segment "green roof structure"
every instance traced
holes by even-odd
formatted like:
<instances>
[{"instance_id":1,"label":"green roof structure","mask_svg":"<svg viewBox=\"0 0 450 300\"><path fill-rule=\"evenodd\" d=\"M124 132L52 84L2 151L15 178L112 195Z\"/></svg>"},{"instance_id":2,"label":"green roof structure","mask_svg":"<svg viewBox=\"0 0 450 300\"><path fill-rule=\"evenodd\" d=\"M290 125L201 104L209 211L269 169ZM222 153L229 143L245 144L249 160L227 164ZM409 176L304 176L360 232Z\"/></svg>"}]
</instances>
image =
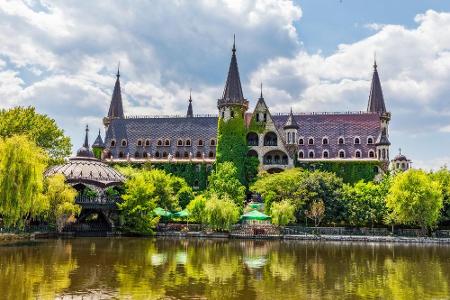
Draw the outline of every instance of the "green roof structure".
<instances>
[{"instance_id":1,"label":"green roof structure","mask_svg":"<svg viewBox=\"0 0 450 300\"><path fill-rule=\"evenodd\" d=\"M257 220L261 221L270 220L271 218L271 217L267 215L256 210L253 210L241 216L240 220Z\"/></svg>"}]
</instances>

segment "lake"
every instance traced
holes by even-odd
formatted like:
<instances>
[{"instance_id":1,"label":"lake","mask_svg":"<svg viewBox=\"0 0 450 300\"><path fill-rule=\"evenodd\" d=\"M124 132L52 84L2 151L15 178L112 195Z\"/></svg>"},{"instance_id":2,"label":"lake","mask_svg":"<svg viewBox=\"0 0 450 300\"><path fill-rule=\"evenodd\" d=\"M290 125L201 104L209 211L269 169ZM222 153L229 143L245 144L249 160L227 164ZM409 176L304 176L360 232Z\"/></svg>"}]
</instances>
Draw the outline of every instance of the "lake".
<instances>
[{"instance_id":1,"label":"lake","mask_svg":"<svg viewBox=\"0 0 450 300\"><path fill-rule=\"evenodd\" d=\"M41 240L4 244L0 244L0 299L181 299L390 299L450 299L450 247L441 245L381 244L368 244L292 241L209 240L157 238L78 238L62 240Z\"/></svg>"}]
</instances>

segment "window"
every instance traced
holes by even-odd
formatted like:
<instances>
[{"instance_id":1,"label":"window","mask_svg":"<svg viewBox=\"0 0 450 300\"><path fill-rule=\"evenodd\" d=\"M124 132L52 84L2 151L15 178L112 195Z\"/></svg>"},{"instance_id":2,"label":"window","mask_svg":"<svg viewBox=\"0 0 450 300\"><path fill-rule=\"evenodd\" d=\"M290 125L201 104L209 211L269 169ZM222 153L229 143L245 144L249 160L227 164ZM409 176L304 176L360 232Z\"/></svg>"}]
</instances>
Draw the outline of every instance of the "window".
<instances>
[{"instance_id":1,"label":"window","mask_svg":"<svg viewBox=\"0 0 450 300\"><path fill-rule=\"evenodd\" d=\"M155 154L156 159L157 158L160 158L160 154L158 150Z\"/></svg>"},{"instance_id":2,"label":"window","mask_svg":"<svg viewBox=\"0 0 450 300\"><path fill-rule=\"evenodd\" d=\"M304 139L302 138L300 138L298 144L300 145L304 145Z\"/></svg>"},{"instance_id":3,"label":"window","mask_svg":"<svg viewBox=\"0 0 450 300\"><path fill-rule=\"evenodd\" d=\"M186 150L184 153L184 158L189 158L189 154Z\"/></svg>"},{"instance_id":4,"label":"window","mask_svg":"<svg viewBox=\"0 0 450 300\"><path fill-rule=\"evenodd\" d=\"M277 135L273 132L268 132L264 137L264 146L277 146Z\"/></svg>"},{"instance_id":5,"label":"window","mask_svg":"<svg viewBox=\"0 0 450 300\"><path fill-rule=\"evenodd\" d=\"M303 151L299 151L298 156L301 160L302 159L304 158L304 152Z\"/></svg>"},{"instance_id":6,"label":"window","mask_svg":"<svg viewBox=\"0 0 450 300\"><path fill-rule=\"evenodd\" d=\"M314 151L310 150L308 154L309 159L310 158L314 158Z\"/></svg>"},{"instance_id":7,"label":"window","mask_svg":"<svg viewBox=\"0 0 450 300\"><path fill-rule=\"evenodd\" d=\"M356 158L361 158L361 151L360 150L356 150L355 155Z\"/></svg>"},{"instance_id":8,"label":"window","mask_svg":"<svg viewBox=\"0 0 450 300\"><path fill-rule=\"evenodd\" d=\"M176 158L180 158L180 152L178 151L176 151L175 156Z\"/></svg>"},{"instance_id":9,"label":"window","mask_svg":"<svg viewBox=\"0 0 450 300\"><path fill-rule=\"evenodd\" d=\"M373 137L368 137L367 140L367 144L373 144Z\"/></svg>"},{"instance_id":10,"label":"window","mask_svg":"<svg viewBox=\"0 0 450 300\"><path fill-rule=\"evenodd\" d=\"M256 121L259 122L260 121L259 114L260 113L256 113Z\"/></svg>"},{"instance_id":11,"label":"window","mask_svg":"<svg viewBox=\"0 0 450 300\"><path fill-rule=\"evenodd\" d=\"M119 158L124 158L124 154L121 150L119 153Z\"/></svg>"},{"instance_id":12,"label":"window","mask_svg":"<svg viewBox=\"0 0 450 300\"><path fill-rule=\"evenodd\" d=\"M121 144L124 148L125 147L127 146L127 142L124 138L121 142Z\"/></svg>"},{"instance_id":13,"label":"window","mask_svg":"<svg viewBox=\"0 0 450 300\"><path fill-rule=\"evenodd\" d=\"M116 141L115 140L111 140L110 145L111 147L115 147L116 143Z\"/></svg>"},{"instance_id":14,"label":"window","mask_svg":"<svg viewBox=\"0 0 450 300\"><path fill-rule=\"evenodd\" d=\"M136 157L134 158L139 158L140 156L139 152L136 151L134 156Z\"/></svg>"},{"instance_id":15,"label":"window","mask_svg":"<svg viewBox=\"0 0 450 300\"><path fill-rule=\"evenodd\" d=\"M147 139L145 141L145 146L150 146L150 141L151 140Z\"/></svg>"},{"instance_id":16,"label":"window","mask_svg":"<svg viewBox=\"0 0 450 300\"><path fill-rule=\"evenodd\" d=\"M215 154L214 156L214 152L210 151L208 155L209 158L214 158Z\"/></svg>"},{"instance_id":17,"label":"window","mask_svg":"<svg viewBox=\"0 0 450 300\"><path fill-rule=\"evenodd\" d=\"M375 158L375 154L373 150L370 150L368 154L369 158Z\"/></svg>"},{"instance_id":18,"label":"window","mask_svg":"<svg viewBox=\"0 0 450 300\"><path fill-rule=\"evenodd\" d=\"M157 146L162 146L163 144L162 140L158 140L157 142Z\"/></svg>"},{"instance_id":19,"label":"window","mask_svg":"<svg viewBox=\"0 0 450 300\"><path fill-rule=\"evenodd\" d=\"M308 140L308 144L311 145L315 144L314 143L314 139L313 138L309 138Z\"/></svg>"},{"instance_id":20,"label":"window","mask_svg":"<svg viewBox=\"0 0 450 300\"><path fill-rule=\"evenodd\" d=\"M329 152L326 150L324 150L322 155L324 159L325 158L329 158Z\"/></svg>"},{"instance_id":21,"label":"window","mask_svg":"<svg viewBox=\"0 0 450 300\"><path fill-rule=\"evenodd\" d=\"M215 139L211 139L210 142L210 146L215 146L216 144L216 143Z\"/></svg>"},{"instance_id":22,"label":"window","mask_svg":"<svg viewBox=\"0 0 450 300\"><path fill-rule=\"evenodd\" d=\"M345 158L345 151L343 150L339 150L339 155L338 153L339 157L340 158Z\"/></svg>"},{"instance_id":23,"label":"window","mask_svg":"<svg viewBox=\"0 0 450 300\"><path fill-rule=\"evenodd\" d=\"M181 139L177 141L177 146L183 146L183 142Z\"/></svg>"},{"instance_id":24,"label":"window","mask_svg":"<svg viewBox=\"0 0 450 300\"><path fill-rule=\"evenodd\" d=\"M139 139L137 142L137 146L142 146L143 144L142 140Z\"/></svg>"},{"instance_id":25,"label":"window","mask_svg":"<svg viewBox=\"0 0 450 300\"><path fill-rule=\"evenodd\" d=\"M343 143L344 145L344 138L342 137L341 136L338 140L338 144L342 145Z\"/></svg>"},{"instance_id":26,"label":"window","mask_svg":"<svg viewBox=\"0 0 450 300\"><path fill-rule=\"evenodd\" d=\"M259 139L257 134L253 132L249 132L247 135L247 145L252 146L258 146L259 142Z\"/></svg>"},{"instance_id":27,"label":"window","mask_svg":"<svg viewBox=\"0 0 450 300\"><path fill-rule=\"evenodd\" d=\"M163 158L167 158L168 155L167 152L164 151L162 155Z\"/></svg>"},{"instance_id":28,"label":"window","mask_svg":"<svg viewBox=\"0 0 450 300\"><path fill-rule=\"evenodd\" d=\"M170 146L170 140L166 139L164 143L165 146Z\"/></svg>"},{"instance_id":29,"label":"window","mask_svg":"<svg viewBox=\"0 0 450 300\"><path fill-rule=\"evenodd\" d=\"M354 140L354 144L355 144L359 145L360 143L360 138L358 137L357 136Z\"/></svg>"},{"instance_id":30,"label":"window","mask_svg":"<svg viewBox=\"0 0 450 300\"><path fill-rule=\"evenodd\" d=\"M322 144L324 145L328 145L328 139L329 138L325 137L322 139Z\"/></svg>"},{"instance_id":31,"label":"window","mask_svg":"<svg viewBox=\"0 0 450 300\"><path fill-rule=\"evenodd\" d=\"M235 114L233 110L231 110L230 115L231 118L234 118Z\"/></svg>"},{"instance_id":32,"label":"window","mask_svg":"<svg viewBox=\"0 0 450 300\"><path fill-rule=\"evenodd\" d=\"M203 140L199 139L201 140L198 140L198 146L203 146L204 142L203 144Z\"/></svg>"},{"instance_id":33,"label":"window","mask_svg":"<svg viewBox=\"0 0 450 300\"><path fill-rule=\"evenodd\" d=\"M148 153L147 152L143 152L143 158L148 158Z\"/></svg>"},{"instance_id":34,"label":"window","mask_svg":"<svg viewBox=\"0 0 450 300\"><path fill-rule=\"evenodd\" d=\"M200 151L197 151L196 154L196 158L202 158L202 155Z\"/></svg>"},{"instance_id":35,"label":"window","mask_svg":"<svg viewBox=\"0 0 450 300\"><path fill-rule=\"evenodd\" d=\"M225 116L225 113L223 111L222 113L222 118L226 117Z\"/></svg>"},{"instance_id":36,"label":"window","mask_svg":"<svg viewBox=\"0 0 450 300\"><path fill-rule=\"evenodd\" d=\"M189 139L188 138L185 142L185 146L189 146L187 147L191 146L191 140Z\"/></svg>"},{"instance_id":37,"label":"window","mask_svg":"<svg viewBox=\"0 0 450 300\"><path fill-rule=\"evenodd\" d=\"M266 122L267 120L267 113L264 113L263 116L263 121Z\"/></svg>"}]
</instances>

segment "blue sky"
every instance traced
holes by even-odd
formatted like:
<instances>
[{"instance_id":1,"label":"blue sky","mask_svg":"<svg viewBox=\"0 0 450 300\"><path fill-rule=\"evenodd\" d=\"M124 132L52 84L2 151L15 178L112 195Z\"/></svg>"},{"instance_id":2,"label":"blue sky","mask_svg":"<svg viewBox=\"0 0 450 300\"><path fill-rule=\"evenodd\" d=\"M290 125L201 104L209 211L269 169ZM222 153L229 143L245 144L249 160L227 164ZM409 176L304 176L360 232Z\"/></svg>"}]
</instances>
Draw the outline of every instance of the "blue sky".
<instances>
[{"instance_id":1,"label":"blue sky","mask_svg":"<svg viewBox=\"0 0 450 300\"><path fill-rule=\"evenodd\" d=\"M233 32L237 36L238 59L244 91L253 109L259 90L259 83L263 81L265 98L273 112L287 112L291 106L296 111L358 111L366 108L372 70L373 56L376 51L386 103L393 115L390 130L393 153L400 147L413 161L415 166L430 169L450 163L450 1L404 0L389 1L333 0L280 1L276 0L237 1L225 0L171 1L8 1L0 0L0 107L31 105L55 119L72 139L75 150L82 142L84 124L88 123L95 132L102 127L101 120L107 111L114 83L117 63L121 62L122 86L126 114L185 114L189 89L193 89L194 109L195 113L216 113L216 100L222 92L229 61Z\"/></svg>"}]
</instances>

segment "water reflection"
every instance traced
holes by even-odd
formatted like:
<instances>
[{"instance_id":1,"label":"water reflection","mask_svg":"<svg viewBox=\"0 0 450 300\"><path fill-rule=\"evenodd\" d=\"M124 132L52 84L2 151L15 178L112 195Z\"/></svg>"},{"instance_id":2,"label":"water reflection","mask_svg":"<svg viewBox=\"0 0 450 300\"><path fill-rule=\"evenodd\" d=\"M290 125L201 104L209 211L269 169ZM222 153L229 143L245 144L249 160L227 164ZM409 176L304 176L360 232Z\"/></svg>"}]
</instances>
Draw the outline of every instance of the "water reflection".
<instances>
[{"instance_id":1,"label":"water reflection","mask_svg":"<svg viewBox=\"0 0 450 300\"><path fill-rule=\"evenodd\" d=\"M97 239L51 240L0 246L0 290L2 299L52 299L56 297L69 296L75 298L88 295L100 298L122 298L145 299L172 298L244 299L301 299L370 298L419 299L448 297L450 277L450 247L442 246L387 245L379 244L349 244L305 242L196 240L107 238Z\"/></svg>"}]
</instances>

